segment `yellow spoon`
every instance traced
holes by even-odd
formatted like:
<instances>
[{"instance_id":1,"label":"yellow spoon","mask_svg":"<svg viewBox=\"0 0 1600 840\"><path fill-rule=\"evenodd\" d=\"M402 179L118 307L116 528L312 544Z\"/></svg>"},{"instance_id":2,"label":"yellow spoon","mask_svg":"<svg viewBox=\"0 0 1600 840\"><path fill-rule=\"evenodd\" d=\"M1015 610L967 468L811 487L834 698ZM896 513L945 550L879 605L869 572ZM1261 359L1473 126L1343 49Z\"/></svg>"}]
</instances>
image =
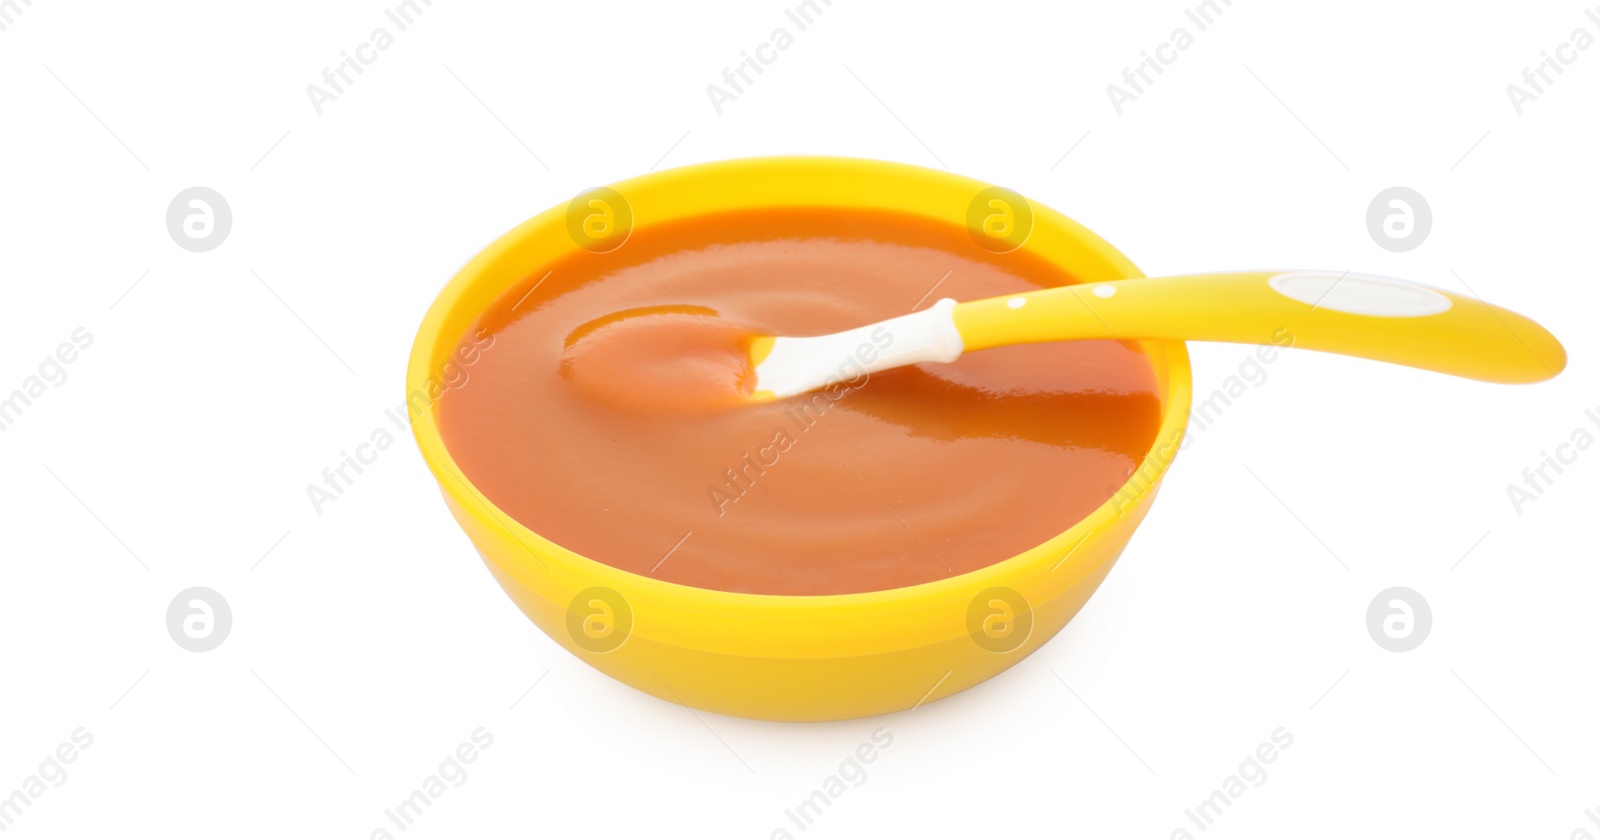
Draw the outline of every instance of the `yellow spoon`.
<instances>
[{"instance_id":1,"label":"yellow spoon","mask_svg":"<svg viewBox=\"0 0 1600 840\"><path fill-rule=\"evenodd\" d=\"M1566 352L1554 336L1527 317L1473 298L1398 279L1346 272L1265 271L1190 275L1075 285L962 303L947 298L922 311L826 336L758 338L750 346L757 398L781 398L811 391L860 375L911 364L955 361L963 352L1013 344L1084 339L1145 339L1213 341L1252 344L1282 344L1284 335L1292 336L1292 346L1378 360L1490 382L1525 383L1550 379L1566 366Z\"/></svg>"}]
</instances>

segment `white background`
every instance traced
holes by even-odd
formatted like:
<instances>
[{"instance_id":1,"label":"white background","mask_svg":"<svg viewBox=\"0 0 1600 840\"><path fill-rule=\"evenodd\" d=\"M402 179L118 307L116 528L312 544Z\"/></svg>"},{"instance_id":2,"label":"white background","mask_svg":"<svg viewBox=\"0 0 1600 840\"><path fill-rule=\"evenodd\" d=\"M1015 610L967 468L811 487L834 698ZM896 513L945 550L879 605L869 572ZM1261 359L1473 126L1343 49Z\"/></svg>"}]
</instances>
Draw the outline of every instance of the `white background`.
<instances>
[{"instance_id":1,"label":"white background","mask_svg":"<svg viewBox=\"0 0 1600 840\"><path fill-rule=\"evenodd\" d=\"M31 3L0 35L0 397L18 387L79 326L95 341L1 436L0 797L9 794L79 726L95 739L5 836L365 837L478 726L495 741L406 837L767 836L778 826L809 837L1167 837L1230 774L1278 726L1295 742L1205 833L1217 837L1569 837L1600 804L1595 515L1600 452L1585 452L1519 515L1505 489L1600 410L1593 332L1600 46L1588 49L1518 116L1505 89L1581 26L1600 36L1580 4L1235 3L1119 116L1105 88L1188 21L1179 2L954 6L836 1L719 117L705 88L786 21L783 2L538 5L438 0L319 116L305 89L386 21L382 3ZM966 693L883 719L791 726L701 714L639 694L587 668L539 633L502 594L451 519L407 437L318 516L304 492L402 403L404 361L422 312L457 267L505 228L584 189L650 170L729 157L792 152L854 155L943 167L1018 190L1093 227L1151 273L1291 267L1380 272L1475 294L1537 318L1565 341L1573 362L1555 382L1502 387L1337 357L1288 352L1186 450L1120 564L1068 630L1019 666ZM1412 653L1388 653L1368 638L1364 616L1374 594L1396 584L1416 589L1433 607L1432 634ZM232 634L209 654L180 650L163 626L168 602L188 586L211 586L232 604ZM180 250L164 228L167 203L195 184L217 189L233 207L232 235L208 254ZM1380 249L1365 227L1368 202L1396 184L1419 190L1433 208L1432 234L1407 254ZM803 833L785 819L878 726L894 735L867 777ZM1250 353L1238 346L1194 346L1197 394L1216 388Z\"/></svg>"}]
</instances>

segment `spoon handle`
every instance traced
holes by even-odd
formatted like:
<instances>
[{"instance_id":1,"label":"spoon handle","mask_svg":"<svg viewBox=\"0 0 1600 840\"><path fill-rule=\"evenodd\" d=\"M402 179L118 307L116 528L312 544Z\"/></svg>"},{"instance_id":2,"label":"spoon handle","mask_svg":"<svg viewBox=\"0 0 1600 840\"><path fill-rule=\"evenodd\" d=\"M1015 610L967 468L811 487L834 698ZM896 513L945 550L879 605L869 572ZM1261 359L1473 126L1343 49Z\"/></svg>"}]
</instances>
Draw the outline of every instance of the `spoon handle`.
<instances>
[{"instance_id":1,"label":"spoon handle","mask_svg":"<svg viewBox=\"0 0 1600 840\"><path fill-rule=\"evenodd\" d=\"M1083 284L956 304L951 315L966 351L1011 344L1092 338L1186 340L1285 345L1378 360L1490 382L1523 383L1547 380L1565 368L1566 354L1558 340L1539 324L1521 315L1477 299L1403 280L1346 272L1280 272L1265 271L1191 275Z\"/></svg>"}]
</instances>

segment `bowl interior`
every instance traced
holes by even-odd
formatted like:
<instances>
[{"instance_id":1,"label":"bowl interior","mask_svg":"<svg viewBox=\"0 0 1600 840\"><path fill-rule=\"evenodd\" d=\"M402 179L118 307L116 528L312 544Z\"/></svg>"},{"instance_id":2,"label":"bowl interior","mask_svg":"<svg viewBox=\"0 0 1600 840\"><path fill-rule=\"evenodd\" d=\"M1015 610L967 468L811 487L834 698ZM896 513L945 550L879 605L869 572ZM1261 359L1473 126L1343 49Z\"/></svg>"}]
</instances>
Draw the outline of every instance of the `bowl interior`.
<instances>
[{"instance_id":1,"label":"bowl interior","mask_svg":"<svg viewBox=\"0 0 1600 840\"><path fill-rule=\"evenodd\" d=\"M572 204L547 210L504 235L467 263L441 294L421 325L408 370L408 402L415 436L450 505L482 549L486 539L509 547L502 557L485 556L504 573L559 601L565 593L596 584L624 591L630 600L662 609L744 614L753 609L766 616L804 615L813 621L832 615L858 617L864 612L895 614L972 597L971 593L990 585L1023 586L1057 571L1077 543L1113 528L1153 490L1176 452L1189 412L1189 366L1182 342L1136 342L1156 375L1162 418L1150 450L1120 490L1090 515L1038 548L966 574L895 590L844 595L792 596L727 593L663 582L606 566L546 540L499 511L464 477L444 445L436 424L436 403L444 370L461 337L484 311L510 289L540 272L542 266L581 249L616 247L640 227L700 216L760 207L813 207L909 213L942 224L972 226L973 207L983 207L992 185L948 173L904 165L840 158L785 157L749 159L698 165L652 174L580 195ZM1024 200L1029 228L1017 247L1058 267L1063 278L1082 283L1143 276L1130 261L1093 233L1051 209ZM603 201L615 226L606 240L597 240L581 221L594 200ZM1049 597L1050 583L1043 583L1037 597Z\"/></svg>"}]
</instances>

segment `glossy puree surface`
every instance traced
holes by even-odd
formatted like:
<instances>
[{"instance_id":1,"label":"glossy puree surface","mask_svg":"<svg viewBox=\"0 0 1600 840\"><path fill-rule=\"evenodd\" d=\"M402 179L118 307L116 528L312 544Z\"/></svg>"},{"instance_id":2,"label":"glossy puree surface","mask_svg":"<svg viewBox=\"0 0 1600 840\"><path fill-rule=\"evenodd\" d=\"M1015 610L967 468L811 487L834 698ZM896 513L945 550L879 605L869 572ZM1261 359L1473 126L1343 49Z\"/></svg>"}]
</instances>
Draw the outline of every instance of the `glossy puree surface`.
<instances>
[{"instance_id":1,"label":"glossy puree surface","mask_svg":"<svg viewBox=\"0 0 1600 840\"><path fill-rule=\"evenodd\" d=\"M732 592L810 596L883 590L943 579L1009 558L1065 530L1111 496L1150 448L1159 420L1158 386L1146 359L1119 341L1089 341L1004 347L968 354L952 364L910 367L864 376L840 359L841 382L821 392L770 402L751 402L747 351L754 336L825 334L922 309L940 297L972 300L1069 282L1025 252L1000 255L981 250L962 228L899 215L796 209L755 211L641 228L611 254L576 253L529 275L480 318L463 342L480 348L437 403L441 435L464 475L499 509L553 542L605 564L660 580Z\"/></svg>"}]
</instances>

